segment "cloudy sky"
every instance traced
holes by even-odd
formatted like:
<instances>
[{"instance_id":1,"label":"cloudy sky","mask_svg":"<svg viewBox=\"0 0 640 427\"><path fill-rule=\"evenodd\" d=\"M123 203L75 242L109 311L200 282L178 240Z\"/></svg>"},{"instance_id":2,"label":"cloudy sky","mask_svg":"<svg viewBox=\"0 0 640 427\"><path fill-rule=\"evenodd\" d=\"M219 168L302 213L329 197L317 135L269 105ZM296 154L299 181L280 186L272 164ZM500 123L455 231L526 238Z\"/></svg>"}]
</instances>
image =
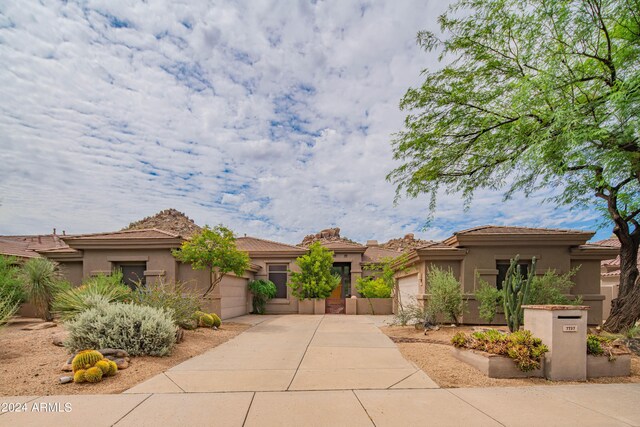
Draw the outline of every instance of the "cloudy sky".
<instances>
[{"instance_id":1,"label":"cloudy sky","mask_svg":"<svg viewBox=\"0 0 640 427\"><path fill-rule=\"evenodd\" d=\"M447 237L452 231L483 224L499 224L596 229L596 212L573 212L540 203L545 194L503 202L500 193L481 192L465 213L458 194L442 194L433 223L425 229L428 199L402 200L394 207L394 188L384 177L395 166L389 145L393 133L401 129L404 113L397 108L405 89L420 83L420 70L439 66L435 56L421 52L414 40L419 29L437 30L436 20L448 3L436 0L370 1L151 1L58 1L2 0L0 6L0 234L47 233L54 227L72 233L110 231L171 206L184 212L201 225L223 223L238 232L294 243L322 228L341 226L342 235L361 241L374 238L384 240L412 232L418 237L436 239ZM601 230L596 237L607 238L610 230Z\"/></svg>"}]
</instances>

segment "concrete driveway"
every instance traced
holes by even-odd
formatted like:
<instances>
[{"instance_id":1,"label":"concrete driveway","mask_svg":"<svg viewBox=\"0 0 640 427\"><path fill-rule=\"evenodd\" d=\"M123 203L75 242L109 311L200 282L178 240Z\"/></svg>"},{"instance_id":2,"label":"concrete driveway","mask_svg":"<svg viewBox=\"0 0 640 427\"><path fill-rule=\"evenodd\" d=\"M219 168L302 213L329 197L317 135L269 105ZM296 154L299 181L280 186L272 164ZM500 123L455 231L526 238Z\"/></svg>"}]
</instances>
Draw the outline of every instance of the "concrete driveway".
<instances>
[{"instance_id":1,"label":"concrete driveway","mask_svg":"<svg viewBox=\"0 0 640 427\"><path fill-rule=\"evenodd\" d=\"M640 426L640 384L619 384L459 389L440 389L424 374L403 358L395 346L374 324L379 318L364 316L292 316L245 317L239 320L258 324L232 340L199 356L193 358L119 395L34 396L0 397L0 426L159 426L426 426ZM25 412L2 412L4 406L16 408L15 403L24 403Z\"/></svg>"},{"instance_id":2,"label":"concrete driveway","mask_svg":"<svg viewBox=\"0 0 640 427\"><path fill-rule=\"evenodd\" d=\"M201 355L184 362L157 376L131 389L126 393L159 393L202 392L316 390L337 390L407 388L434 388L438 387L428 376L401 355L394 343L375 326L374 319L367 316L328 315L324 316L289 315L267 319L232 340ZM248 321L256 320L252 316Z\"/></svg>"}]
</instances>

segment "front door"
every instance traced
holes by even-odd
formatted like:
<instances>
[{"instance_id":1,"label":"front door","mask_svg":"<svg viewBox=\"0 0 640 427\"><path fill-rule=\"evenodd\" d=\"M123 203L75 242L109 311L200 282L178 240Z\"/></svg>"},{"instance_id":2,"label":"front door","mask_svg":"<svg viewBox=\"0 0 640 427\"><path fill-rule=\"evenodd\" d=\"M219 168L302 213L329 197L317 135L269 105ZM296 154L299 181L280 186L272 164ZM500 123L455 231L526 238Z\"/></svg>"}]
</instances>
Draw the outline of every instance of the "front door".
<instances>
[{"instance_id":1,"label":"front door","mask_svg":"<svg viewBox=\"0 0 640 427\"><path fill-rule=\"evenodd\" d=\"M337 314L345 314L345 298L350 294L351 282L351 273L350 271L351 263L334 263L332 269L333 274L340 276L340 284L334 289L329 297L326 301L326 313Z\"/></svg>"}]
</instances>

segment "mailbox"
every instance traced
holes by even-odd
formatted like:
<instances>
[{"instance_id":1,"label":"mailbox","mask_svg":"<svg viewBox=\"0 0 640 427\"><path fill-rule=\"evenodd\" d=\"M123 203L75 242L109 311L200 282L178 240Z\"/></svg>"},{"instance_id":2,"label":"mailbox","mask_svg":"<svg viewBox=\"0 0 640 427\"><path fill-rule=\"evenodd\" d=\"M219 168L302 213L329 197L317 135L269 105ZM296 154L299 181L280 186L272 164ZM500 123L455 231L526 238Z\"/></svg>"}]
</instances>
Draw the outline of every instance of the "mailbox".
<instances>
[{"instance_id":1,"label":"mailbox","mask_svg":"<svg viewBox=\"0 0 640 427\"><path fill-rule=\"evenodd\" d=\"M588 306L556 305L524 305L524 328L531 331L533 335L541 339L544 344L549 348L549 352L545 354L545 378L552 380L572 380L576 381L586 380L586 347Z\"/></svg>"}]
</instances>

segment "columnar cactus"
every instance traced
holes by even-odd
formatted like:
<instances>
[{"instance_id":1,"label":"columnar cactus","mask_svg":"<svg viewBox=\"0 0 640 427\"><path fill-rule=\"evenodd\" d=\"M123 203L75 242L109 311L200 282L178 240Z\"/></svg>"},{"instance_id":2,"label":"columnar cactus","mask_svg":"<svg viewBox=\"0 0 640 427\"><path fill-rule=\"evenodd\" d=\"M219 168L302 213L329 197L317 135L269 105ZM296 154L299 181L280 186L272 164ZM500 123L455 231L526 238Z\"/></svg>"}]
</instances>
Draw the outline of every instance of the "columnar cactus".
<instances>
[{"instance_id":1,"label":"columnar cactus","mask_svg":"<svg viewBox=\"0 0 640 427\"><path fill-rule=\"evenodd\" d=\"M95 350L83 350L74 357L72 361L72 368L74 372L78 371L80 369L87 369L94 366L97 362L103 359L103 355L99 352Z\"/></svg>"},{"instance_id":2,"label":"columnar cactus","mask_svg":"<svg viewBox=\"0 0 640 427\"><path fill-rule=\"evenodd\" d=\"M525 281L521 273L521 266L518 264L519 260L519 254L512 260L503 284L503 296L505 317L510 331L513 332L518 331L523 321L523 310L522 305L526 302L532 281L535 275L536 260L533 256L531 267Z\"/></svg>"}]
</instances>

